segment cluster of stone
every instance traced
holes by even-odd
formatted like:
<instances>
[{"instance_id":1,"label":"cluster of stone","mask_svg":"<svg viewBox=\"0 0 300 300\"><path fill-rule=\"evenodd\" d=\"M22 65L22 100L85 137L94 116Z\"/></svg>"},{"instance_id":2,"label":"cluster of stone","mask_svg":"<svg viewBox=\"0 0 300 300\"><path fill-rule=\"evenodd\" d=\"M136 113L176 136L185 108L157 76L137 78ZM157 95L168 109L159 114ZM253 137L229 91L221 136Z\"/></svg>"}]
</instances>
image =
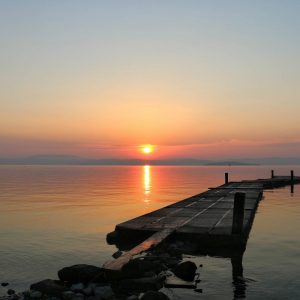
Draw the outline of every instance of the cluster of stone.
<instances>
[{"instance_id":1,"label":"cluster of stone","mask_svg":"<svg viewBox=\"0 0 300 300\"><path fill-rule=\"evenodd\" d=\"M81 264L66 267L58 271L58 276L59 280L46 279L31 285L30 290L20 293L15 293L15 291L8 289L7 296L0 298L0 300L114 300L118 299L123 300L149 300L153 299L166 300L170 298L159 290L163 288L166 277L171 273L181 279L187 281L193 281L195 276L197 266L191 261L182 261L180 251L175 251L177 248L171 245L168 249L152 250L130 261L120 270L109 270L99 267L91 265Z\"/></svg>"}]
</instances>

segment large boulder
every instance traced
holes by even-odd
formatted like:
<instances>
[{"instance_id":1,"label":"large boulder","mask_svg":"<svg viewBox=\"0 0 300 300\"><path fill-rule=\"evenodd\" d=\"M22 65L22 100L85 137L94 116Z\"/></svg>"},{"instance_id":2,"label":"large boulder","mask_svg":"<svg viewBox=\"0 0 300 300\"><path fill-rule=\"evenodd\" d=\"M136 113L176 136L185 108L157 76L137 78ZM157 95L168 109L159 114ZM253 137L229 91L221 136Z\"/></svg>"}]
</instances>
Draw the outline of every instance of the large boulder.
<instances>
[{"instance_id":1,"label":"large boulder","mask_svg":"<svg viewBox=\"0 0 300 300\"><path fill-rule=\"evenodd\" d=\"M7 282L2 282L1 285L3 287L5 287L9 285L9 283Z\"/></svg>"},{"instance_id":2,"label":"large boulder","mask_svg":"<svg viewBox=\"0 0 300 300\"><path fill-rule=\"evenodd\" d=\"M45 279L45 280L32 284L30 287L31 290L38 291L44 294L51 296L60 297L64 291L65 292L67 290L66 286L64 286L62 282L57 280Z\"/></svg>"},{"instance_id":3,"label":"large boulder","mask_svg":"<svg viewBox=\"0 0 300 300\"><path fill-rule=\"evenodd\" d=\"M103 276L103 270L102 268L91 265L81 264L77 264L79 265L75 265L68 267L66 267L58 271L58 276L61 281L72 283L87 283L93 280L93 279L101 277L102 274Z\"/></svg>"},{"instance_id":4,"label":"large boulder","mask_svg":"<svg viewBox=\"0 0 300 300\"><path fill-rule=\"evenodd\" d=\"M72 299L70 300L84 300L85 298L83 294L79 293L75 293ZM60 299L55 299L58 300Z\"/></svg>"},{"instance_id":5,"label":"large boulder","mask_svg":"<svg viewBox=\"0 0 300 300\"><path fill-rule=\"evenodd\" d=\"M64 300L71 300L75 297L75 293L71 291L65 291L64 293L63 291L61 298Z\"/></svg>"},{"instance_id":6,"label":"large boulder","mask_svg":"<svg viewBox=\"0 0 300 300\"><path fill-rule=\"evenodd\" d=\"M129 278L140 277L144 275L145 273L150 272L154 272L158 274L159 273L165 269L159 260L152 260L137 258L130 261L126 264L123 266L122 271L128 279Z\"/></svg>"},{"instance_id":7,"label":"large boulder","mask_svg":"<svg viewBox=\"0 0 300 300\"><path fill-rule=\"evenodd\" d=\"M12 289L8 289L7 294L10 295L14 295L15 293L16 292Z\"/></svg>"},{"instance_id":8,"label":"large boulder","mask_svg":"<svg viewBox=\"0 0 300 300\"><path fill-rule=\"evenodd\" d=\"M197 267L195 263L190 261L187 261L183 262L174 267L173 270L172 270L175 275L181 279L185 280L186 281L193 281L195 277L195 272L196 274Z\"/></svg>"},{"instance_id":9,"label":"large boulder","mask_svg":"<svg viewBox=\"0 0 300 300\"><path fill-rule=\"evenodd\" d=\"M99 286L95 288L94 291L95 296L99 296L101 299L106 300L114 299L114 293L111 287L109 286Z\"/></svg>"},{"instance_id":10,"label":"large boulder","mask_svg":"<svg viewBox=\"0 0 300 300\"><path fill-rule=\"evenodd\" d=\"M40 291L32 290L28 293L30 294L26 296L28 297L24 296L27 295L23 293L24 297L25 298L29 298L33 300L36 299L40 299L42 297L42 293Z\"/></svg>"},{"instance_id":11,"label":"large boulder","mask_svg":"<svg viewBox=\"0 0 300 300\"><path fill-rule=\"evenodd\" d=\"M83 283L79 282L81 283L75 283L71 285L70 290L74 292L75 293L82 292L82 291L85 287Z\"/></svg>"},{"instance_id":12,"label":"large boulder","mask_svg":"<svg viewBox=\"0 0 300 300\"><path fill-rule=\"evenodd\" d=\"M141 300L169 300L169 297L163 293L161 292L153 291L149 291L147 292L142 296Z\"/></svg>"}]
</instances>

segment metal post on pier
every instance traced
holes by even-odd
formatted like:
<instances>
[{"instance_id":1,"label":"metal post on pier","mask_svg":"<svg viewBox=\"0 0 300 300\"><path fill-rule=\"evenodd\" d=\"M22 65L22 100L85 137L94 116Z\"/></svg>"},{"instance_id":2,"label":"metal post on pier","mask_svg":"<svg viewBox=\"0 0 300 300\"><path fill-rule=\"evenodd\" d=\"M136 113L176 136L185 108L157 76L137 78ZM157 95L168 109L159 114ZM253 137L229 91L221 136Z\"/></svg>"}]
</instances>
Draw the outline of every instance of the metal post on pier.
<instances>
[{"instance_id":1,"label":"metal post on pier","mask_svg":"<svg viewBox=\"0 0 300 300\"><path fill-rule=\"evenodd\" d=\"M271 170L271 178L272 178L276 177L274 175L274 170Z\"/></svg>"},{"instance_id":2,"label":"metal post on pier","mask_svg":"<svg viewBox=\"0 0 300 300\"><path fill-rule=\"evenodd\" d=\"M236 193L235 192L234 199L233 218L232 223L232 234L241 234L243 231L244 211L245 204L245 200L246 194L244 193L238 193L240 192Z\"/></svg>"},{"instance_id":3,"label":"metal post on pier","mask_svg":"<svg viewBox=\"0 0 300 300\"><path fill-rule=\"evenodd\" d=\"M228 177L229 179L228 174L226 171L225 176L225 184L228 184L229 180Z\"/></svg>"}]
</instances>

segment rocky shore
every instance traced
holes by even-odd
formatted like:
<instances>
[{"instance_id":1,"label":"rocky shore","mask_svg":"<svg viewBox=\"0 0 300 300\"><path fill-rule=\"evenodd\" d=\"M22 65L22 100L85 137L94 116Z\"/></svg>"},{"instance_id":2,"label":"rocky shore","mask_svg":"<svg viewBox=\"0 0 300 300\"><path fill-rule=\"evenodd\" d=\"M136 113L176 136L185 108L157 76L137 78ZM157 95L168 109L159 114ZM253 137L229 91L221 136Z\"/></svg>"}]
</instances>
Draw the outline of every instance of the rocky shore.
<instances>
[{"instance_id":1,"label":"rocky shore","mask_svg":"<svg viewBox=\"0 0 300 300\"><path fill-rule=\"evenodd\" d=\"M182 259L182 254L184 250L184 244L181 242L175 242L170 244L161 246L151 250L131 260L119 271L105 269L101 267L91 265L81 264L66 267L58 271L58 279L46 279L30 285L32 286L26 291L16 293L6 282L1 283L3 287L7 288L7 295L0 297L0 300L118 300L135 300L139 299L146 300L156 299L166 300L170 298L160 290L164 287L172 287L172 282L171 278L175 279L177 287L186 285L194 288L195 279L197 272L197 267L195 263L191 261ZM113 256L115 258L122 254L119 250Z\"/></svg>"}]
</instances>

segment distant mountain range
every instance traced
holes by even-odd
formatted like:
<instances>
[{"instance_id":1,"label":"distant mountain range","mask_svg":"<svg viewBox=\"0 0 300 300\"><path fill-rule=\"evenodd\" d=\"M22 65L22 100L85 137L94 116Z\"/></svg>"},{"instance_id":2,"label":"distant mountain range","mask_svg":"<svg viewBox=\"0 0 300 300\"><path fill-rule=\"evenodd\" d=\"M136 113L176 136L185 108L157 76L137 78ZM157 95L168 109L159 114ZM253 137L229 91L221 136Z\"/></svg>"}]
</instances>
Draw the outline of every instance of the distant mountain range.
<instances>
[{"instance_id":1,"label":"distant mountain range","mask_svg":"<svg viewBox=\"0 0 300 300\"><path fill-rule=\"evenodd\" d=\"M206 160L187 158L168 159L158 160L127 159L99 159L83 158L78 156L64 155L35 155L35 156L12 158L0 158L0 164L35 165L143 165L146 163L152 165L184 165L191 166L195 165L218 166L226 166L230 165L232 166L255 165L296 165L300 164L300 158L272 158L242 159L234 160L236 159L228 160Z\"/></svg>"}]
</instances>

